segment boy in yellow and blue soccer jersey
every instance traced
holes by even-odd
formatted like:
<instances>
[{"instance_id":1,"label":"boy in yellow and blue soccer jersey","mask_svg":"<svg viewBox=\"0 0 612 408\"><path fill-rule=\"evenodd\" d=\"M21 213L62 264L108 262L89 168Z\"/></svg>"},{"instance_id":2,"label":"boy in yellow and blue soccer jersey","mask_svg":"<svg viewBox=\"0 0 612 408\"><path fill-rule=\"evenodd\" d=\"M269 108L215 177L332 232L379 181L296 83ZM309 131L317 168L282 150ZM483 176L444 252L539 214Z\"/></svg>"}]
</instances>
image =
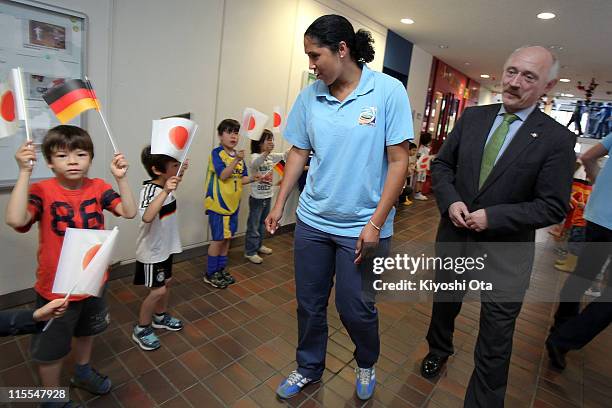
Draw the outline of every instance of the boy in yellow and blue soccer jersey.
<instances>
[{"instance_id":1,"label":"boy in yellow and blue soccer jersey","mask_svg":"<svg viewBox=\"0 0 612 408\"><path fill-rule=\"evenodd\" d=\"M224 119L216 128L221 145L213 150L209 159L205 187L206 194L205 205L212 234L212 241L208 249L208 261L207 270L204 276L204 282L216 288L225 288L236 281L226 269L227 263L227 255L231 239L236 232L238 219L238 212L242 191L242 185L250 183L255 179L248 176L247 166L244 160L244 150L235 151L235 147L238 143L239 122L232 119Z\"/></svg>"}]
</instances>

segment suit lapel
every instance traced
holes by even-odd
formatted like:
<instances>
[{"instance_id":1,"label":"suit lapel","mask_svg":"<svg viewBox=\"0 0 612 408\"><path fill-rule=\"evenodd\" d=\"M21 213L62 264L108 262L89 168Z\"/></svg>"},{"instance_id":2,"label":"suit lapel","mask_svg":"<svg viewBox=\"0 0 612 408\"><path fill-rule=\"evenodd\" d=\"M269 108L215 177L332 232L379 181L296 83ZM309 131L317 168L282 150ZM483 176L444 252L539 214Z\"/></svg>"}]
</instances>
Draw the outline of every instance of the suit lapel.
<instances>
[{"instance_id":1,"label":"suit lapel","mask_svg":"<svg viewBox=\"0 0 612 408\"><path fill-rule=\"evenodd\" d=\"M486 143L488 135L501 106L501 104L490 105L490 108L482 114L482 118L476 120L480 123L475 127L479 130L474 132L474 136L472 139L472 145L470 148L474 154L472 155L473 161L472 165L473 173L473 190L475 195L478 191L481 164L484 151L484 147Z\"/></svg>"},{"instance_id":2,"label":"suit lapel","mask_svg":"<svg viewBox=\"0 0 612 408\"><path fill-rule=\"evenodd\" d=\"M506 169L515 161L519 158L522 152L534 141L537 136L541 136L538 128L543 124L542 112L537 107L529 116L525 122L520 128L493 168L489 176L478 193L478 195L482 194L497 178L501 176Z\"/></svg>"}]
</instances>

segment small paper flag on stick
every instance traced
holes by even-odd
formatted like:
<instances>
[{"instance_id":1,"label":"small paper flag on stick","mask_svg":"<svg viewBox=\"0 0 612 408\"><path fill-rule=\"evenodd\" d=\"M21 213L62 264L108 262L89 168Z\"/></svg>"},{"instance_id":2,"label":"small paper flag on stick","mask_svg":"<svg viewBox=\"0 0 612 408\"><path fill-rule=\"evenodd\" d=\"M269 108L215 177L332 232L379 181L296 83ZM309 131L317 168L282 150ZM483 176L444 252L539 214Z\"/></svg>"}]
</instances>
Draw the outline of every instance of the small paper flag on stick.
<instances>
[{"instance_id":1,"label":"small paper flag on stick","mask_svg":"<svg viewBox=\"0 0 612 408\"><path fill-rule=\"evenodd\" d=\"M111 262L118 232L118 228L116 227L112 230L98 230L67 228L65 234L52 292L63 294L81 294L99 296L106 278L106 273Z\"/></svg>"},{"instance_id":2,"label":"small paper flag on stick","mask_svg":"<svg viewBox=\"0 0 612 408\"><path fill-rule=\"evenodd\" d=\"M285 161L284 160L280 160L273 168L281 178L282 177L284 176Z\"/></svg>"},{"instance_id":3,"label":"small paper flag on stick","mask_svg":"<svg viewBox=\"0 0 612 408\"><path fill-rule=\"evenodd\" d=\"M65 234L52 292L66 294L65 301L73 294L87 294L99 297L104 283L107 277L107 271L111 261L119 229L115 227L112 231L102 230L81 229L67 228ZM47 322L42 331L45 332L53 322L54 317Z\"/></svg>"},{"instance_id":4,"label":"small paper flag on stick","mask_svg":"<svg viewBox=\"0 0 612 408\"><path fill-rule=\"evenodd\" d=\"M260 141L263 131L268 120L268 116L252 108L248 108L244 109L241 126L239 132L239 134L250 139Z\"/></svg>"},{"instance_id":5,"label":"small paper flag on stick","mask_svg":"<svg viewBox=\"0 0 612 408\"><path fill-rule=\"evenodd\" d=\"M285 125L285 120L282 108L279 106L275 106L273 109L273 117L272 115L273 125L272 132L276 134L278 133L282 133L284 131Z\"/></svg>"},{"instance_id":6,"label":"small paper flag on stick","mask_svg":"<svg viewBox=\"0 0 612 408\"><path fill-rule=\"evenodd\" d=\"M72 79L64 82L64 83L54 87L45 92L42 97L49 106L59 121L63 124L67 123L75 117L88 110L93 109L98 109L98 105L95 95L84 81L80 79Z\"/></svg>"},{"instance_id":7,"label":"small paper flag on stick","mask_svg":"<svg viewBox=\"0 0 612 408\"><path fill-rule=\"evenodd\" d=\"M430 169L430 165L432 156L430 155L423 155L418 159L417 164L417 171L425 171Z\"/></svg>"},{"instance_id":8,"label":"small paper flag on stick","mask_svg":"<svg viewBox=\"0 0 612 408\"><path fill-rule=\"evenodd\" d=\"M195 122L183 118L174 117L158 120L153 120L151 144L151 154L162 154L170 156L182 163L185 159L187 153L196 133L198 126Z\"/></svg>"},{"instance_id":9,"label":"small paper flag on stick","mask_svg":"<svg viewBox=\"0 0 612 408\"><path fill-rule=\"evenodd\" d=\"M15 102L15 93L10 85L9 86L10 80L0 82L0 138L9 137L15 135L18 130L18 123L17 110Z\"/></svg>"}]
</instances>

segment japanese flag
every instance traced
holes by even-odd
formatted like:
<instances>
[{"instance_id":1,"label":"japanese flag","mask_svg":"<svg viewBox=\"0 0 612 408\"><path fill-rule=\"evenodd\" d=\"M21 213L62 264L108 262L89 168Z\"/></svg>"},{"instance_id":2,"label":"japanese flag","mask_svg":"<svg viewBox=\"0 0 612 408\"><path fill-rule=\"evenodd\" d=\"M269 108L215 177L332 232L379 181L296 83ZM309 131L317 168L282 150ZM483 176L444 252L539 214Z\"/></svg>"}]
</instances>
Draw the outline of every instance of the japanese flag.
<instances>
[{"instance_id":1,"label":"japanese flag","mask_svg":"<svg viewBox=\"0 0 612 408\"><path fill-rule=\"evenodd\" d=\"M285 125L285 119L284 117L282 108L279 106L275 106L273 109L273 117L272 115L273 125L272 132L275 133L281 133L284 131Z\"/></svg>"},{"instance_id":2,"label":"japanese flag","mask_svg":"<svg viewBox=\"0 0 612 408\"><path fill-rule=\"evenodd\" d=\"M252 108L245 108L242 119L241 128L240 126L239 134L250 139L259 141L261 139L262 133L268 120L268 116Z\"/></svg>"},{"instance_id":3,"label":"japanese flag","mask_svg":"<svg viewBox=\"0 0 612 408\"><path fill-rule=\"evenodd\" d=\"M71 294L99 296L104 283L107 278L106 273L110 264L118 233L118 229L116 226L112 231L100 230L67 228L65 234L52 292L60 294Z\"/></svg>"},{"instance_id":4,"label":"japanese flag","mask_svg":"<svg viewBox=\"0 0 612 408\"><path fill-rule=\"evenodd\" d=\"M15 95L11 87L9 86L8 81L2 81L0 84L0 138L3 138L11 136L17 133L18 129L18 120L16 112L15 99Z\"/></svg>"},{"instance_id":5,"label":"japanese flag","mask_svg":"<svg viewBox=\"0 0 612 408\"><path fill-rule=\"evenodd\" d=\"M183 118L166 118L168 119L153 120L151 147L151 154L162 154L170 156L180 162L184 161L198 127L196 123L190 120Z\"/></svg>"},{"instance_id":6,"label":"japanese flag","mask_svg":"<svg viewBox=\"0 0 612 408\"><path fill-rule=\"evenodd\" d=\"M432 157L431 155L427 155L423 154L418 160L417 163L417 172L422 172L430 170L430 165Z\"/></svg>"}]
</instances>

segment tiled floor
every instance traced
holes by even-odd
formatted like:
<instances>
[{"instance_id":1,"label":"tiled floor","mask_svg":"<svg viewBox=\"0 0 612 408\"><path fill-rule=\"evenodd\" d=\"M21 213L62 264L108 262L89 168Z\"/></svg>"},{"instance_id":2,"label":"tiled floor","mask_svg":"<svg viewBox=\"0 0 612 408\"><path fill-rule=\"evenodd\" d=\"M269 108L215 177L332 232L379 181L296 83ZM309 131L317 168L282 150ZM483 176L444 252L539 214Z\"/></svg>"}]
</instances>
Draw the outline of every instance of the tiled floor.
<instances>
[{"instance_id":1,"label":"tiled floor","mask_svg":"<svg viewBox=\"0 0 612 408\"><path fill-rule=\"evenodd\" d=\"M354 397L354 362L352 358L352 344L341 324L331 300L329 310L329 341L326 368L322 383L306 388L303 393L287 402L276 400L274 390L280 379L295 367L296 319L292 265L292 234L283 234L265 242L275 251L259 266L245 263L241 248L232 248L230 259L231 270L239 282L226 290L212 290L201 281L200 274L205 267L205 258L200 258L175 265L175 284L171 297L171 311L187 323L183 332L161 334L162 348L154 352L142 352L129 337L145 288L133 286L128 278L111 282L108 296L112 318L112 326L95 340L93 364L102 372L110 376L114 385L110 394L99 398L76 389L72 391L72 397L90 407L257 407L284 405L306 407L366 406L371 407L460 407L473 364L472 356L477 332L479 308L478 303L466 303L457 319L455 339L456 354L450 358L445 372L435 381L424 380L418 373L420 361L428 350L424 338L428 326L431 305L427 303L380 302L381 356L377 366L378 385L373 399L365 404ZM562 373L551 370L543 345L554 307L552 303L538 303L531 300L525 303L517 323L506 403L506 407L612 407L612 330L608 329L582 351L570 353L567 369ZM34 384L36 376L33 364L28 359L29 336L0 339L0 383L5 386ZM435 206L431 201L400 209L396 221L395 245L433 241L438 217ZM67 384L72 364L68 364L64 379ZM541 285L559 285L559 282L536 282Z\"/></svg>"}]
</instances>

